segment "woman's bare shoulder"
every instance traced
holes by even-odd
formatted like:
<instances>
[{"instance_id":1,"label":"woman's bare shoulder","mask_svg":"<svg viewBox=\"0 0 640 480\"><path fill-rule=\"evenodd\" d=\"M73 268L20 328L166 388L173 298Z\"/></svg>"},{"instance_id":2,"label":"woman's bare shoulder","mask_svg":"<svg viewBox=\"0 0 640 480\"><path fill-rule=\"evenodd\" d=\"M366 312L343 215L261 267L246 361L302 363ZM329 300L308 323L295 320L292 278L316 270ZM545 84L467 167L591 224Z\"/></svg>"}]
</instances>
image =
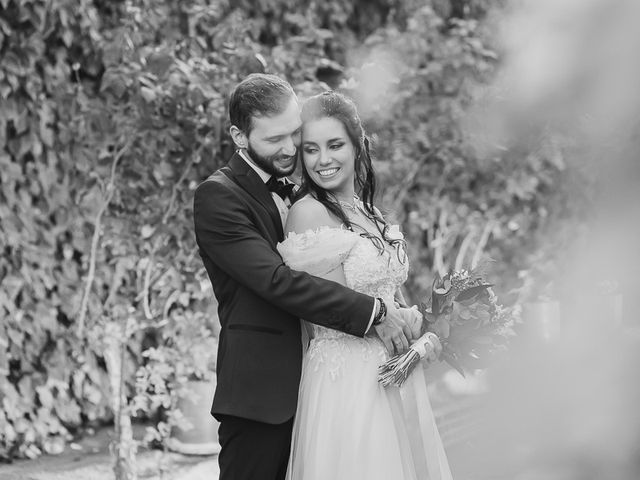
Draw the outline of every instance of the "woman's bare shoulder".
<instances>
[{"instance_id":1,"label":"woman's bare shoulder","mask_svg":"<svg viewBox=\"0 0 640 480\"><path fill-rule=\"evenodd\" d=\"M306 195L294 203L291 207L288 214L285 231L290 232L302 233L308 230L315 230L323 226L340 227L341 224L339 220L335 218L323 204L311 195Z\"/></svg>"}]
</instances>

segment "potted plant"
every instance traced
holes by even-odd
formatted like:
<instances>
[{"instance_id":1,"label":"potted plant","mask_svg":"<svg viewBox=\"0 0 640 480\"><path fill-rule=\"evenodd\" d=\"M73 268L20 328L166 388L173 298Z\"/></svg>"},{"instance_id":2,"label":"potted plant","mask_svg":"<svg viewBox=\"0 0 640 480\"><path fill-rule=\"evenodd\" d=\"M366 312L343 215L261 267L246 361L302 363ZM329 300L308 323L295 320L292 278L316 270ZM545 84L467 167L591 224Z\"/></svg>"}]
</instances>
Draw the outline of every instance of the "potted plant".
<instances>
[{"instance_id":1,"label":"potted plant","mask_svg":"<svg viewBox=\"0 0 640 480\"><path fill-rule=\"evenodd\" d=\"M136 398L144 411L160 411L161 419L156 426L149 428L146 440L151 443L158 442L170 450L185 454L208 455L218 453L220 448L217 439L218 424L209 412L215 387L215 370L217 351L216 325L206 320L211 317L205 311L185 310L173 311L163 327L160 345L145 350L146 363L138 371Z\"/></svg>"}]
</instances>

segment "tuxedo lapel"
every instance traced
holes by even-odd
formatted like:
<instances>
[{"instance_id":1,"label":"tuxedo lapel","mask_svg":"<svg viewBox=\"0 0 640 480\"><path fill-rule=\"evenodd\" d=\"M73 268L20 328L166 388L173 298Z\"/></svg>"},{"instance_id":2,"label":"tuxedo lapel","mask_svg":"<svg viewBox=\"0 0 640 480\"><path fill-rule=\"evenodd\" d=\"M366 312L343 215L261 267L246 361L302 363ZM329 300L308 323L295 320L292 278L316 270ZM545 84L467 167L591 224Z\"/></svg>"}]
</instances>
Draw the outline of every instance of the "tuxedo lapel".
<instances>
[{"instance_id":1,"label":"tuxedo lapel","mask_svg":"<svg viewBox=\"0 0 640 480\"><path fill-rule=\"evenodd\" d=\"M268 212L276 228L280 240L284 236L281 218L272 196L267 187L258 174L247 163L241 156L236 153L232 157L228 164L228 166L233 173L233 177L240 186L263 206Z\"/></svg>"}]
</instances>

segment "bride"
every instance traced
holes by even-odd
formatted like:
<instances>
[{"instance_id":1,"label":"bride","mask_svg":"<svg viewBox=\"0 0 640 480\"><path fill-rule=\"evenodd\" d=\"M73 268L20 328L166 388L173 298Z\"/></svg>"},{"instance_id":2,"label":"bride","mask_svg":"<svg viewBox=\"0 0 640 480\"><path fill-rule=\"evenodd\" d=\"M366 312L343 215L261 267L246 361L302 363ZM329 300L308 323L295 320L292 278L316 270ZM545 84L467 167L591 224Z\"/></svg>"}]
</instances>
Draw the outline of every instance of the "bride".
<instances>
[{"instance_id":1,"label":"bride","mask_svg":"<svg viewBox=\"0 0 640 480\"><path fill-rule=\"evenodd\" d=\"M287 476L288 480L448 480L452 477L427 396L424 376L415 371L402 388L380 386L377 381L377 367L389 358L387 350L378 337L371 335L360 338L306 323L311 338L304 361ZM303 182L298 201L291 207L286 224L287 238L278 248L286 263L292 268L336 281L358 291L390 301L399 300L398 289L407 278L408 262L403 238L397 227L388 224L373 203L375 184L368 143L353 102L337 92L326 92L306 100L302 110L303 128L302 140ZM430 356L432 361L438 352L432 350Z\"/></svg>"}]
</instances>

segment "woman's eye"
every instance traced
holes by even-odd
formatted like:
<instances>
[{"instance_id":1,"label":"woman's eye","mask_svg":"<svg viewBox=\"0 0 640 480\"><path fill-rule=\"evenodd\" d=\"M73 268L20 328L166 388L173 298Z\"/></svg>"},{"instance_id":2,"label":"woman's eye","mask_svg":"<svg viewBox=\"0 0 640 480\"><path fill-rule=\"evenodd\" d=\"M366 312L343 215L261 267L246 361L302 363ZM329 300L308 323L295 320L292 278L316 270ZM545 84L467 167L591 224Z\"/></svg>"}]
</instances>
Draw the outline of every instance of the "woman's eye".
<instances>
[{"instance_id":1,"label":"woman's eye","mask_svg":"<svg viewBox=\"0 0 640 480\"><path fill-rule=\"evenodd\" d=\"M340 149L344 144L345 143L335 143L337 144L332 144L330 147L331 149L336 150Z\"/></svg>"},{"instance_id":2,"label":"woman's eye","mask_svg":"<svg viewBox=\"0 0 640 480\"><path fill-rule=\"evenodd\" d=\"M317 149L315 148L309 147L305 147L303 150L304 152L309 154L313 154L317 152Z\"/></svg>"}]
</instances>

